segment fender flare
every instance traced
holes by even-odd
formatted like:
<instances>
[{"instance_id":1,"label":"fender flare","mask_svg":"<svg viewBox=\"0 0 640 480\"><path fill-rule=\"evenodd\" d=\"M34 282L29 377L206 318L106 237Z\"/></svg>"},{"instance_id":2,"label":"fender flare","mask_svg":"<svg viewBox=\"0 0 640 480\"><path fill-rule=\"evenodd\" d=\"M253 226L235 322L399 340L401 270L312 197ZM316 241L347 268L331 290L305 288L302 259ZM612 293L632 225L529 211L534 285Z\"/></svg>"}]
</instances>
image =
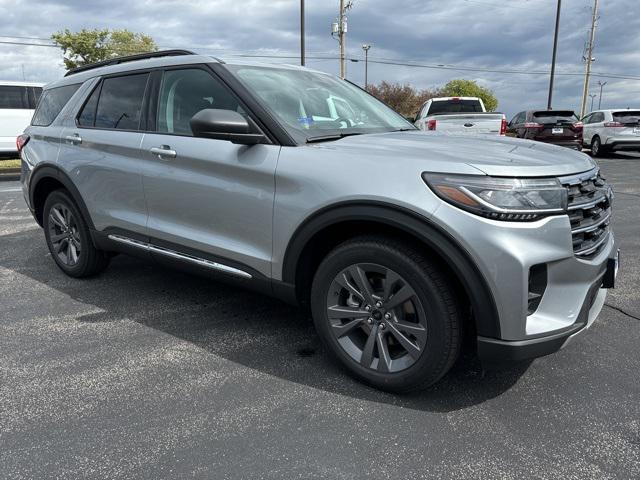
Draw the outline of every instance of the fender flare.
<instances>
[{"instance_id":1,"label":"fender flare","mask_svg":"<svg viewBox=\"0 0 640 480\"><path fill-rule=\"evenodd\" d=\"M84 201L79 191L66 172L54 164L45 163L39 165L31 172L29 184L29 203L35 211L34 195L40 181L49 178L54 179L61 183L70 194L81 212L90 230L95 230L95 226Z\"/></svg>"},{"instance_id":2,"label":"fender flare","mask_svg":"<svg viewBox=\"0 0 640 480\"><path fill-rule=\"evenodd\" d=\"M470 300L474 315L478 335L486 337L500 338L500 326L498 313L493 295L486 279L477 266L469 252L464 249L454 237L430 220L412 211L405 208L380 202L346 202L324 208L303 222L296 230L287 247L283 264L283 281L295 285L297 266L302 253L308 242L317 234L326 228L345 221L376 221L404 231L430 247L449 265L463 286Z\"/></svg>"}]
</instances>

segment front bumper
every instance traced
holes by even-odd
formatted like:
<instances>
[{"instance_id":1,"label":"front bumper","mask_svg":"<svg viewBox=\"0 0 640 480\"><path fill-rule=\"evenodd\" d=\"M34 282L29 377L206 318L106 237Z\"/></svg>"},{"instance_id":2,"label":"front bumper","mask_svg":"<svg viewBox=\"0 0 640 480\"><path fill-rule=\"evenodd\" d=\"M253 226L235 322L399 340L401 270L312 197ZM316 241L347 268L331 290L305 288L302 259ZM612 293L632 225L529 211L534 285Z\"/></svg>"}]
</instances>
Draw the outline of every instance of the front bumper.
<instances>
[{"instance_id":1,"label":"front bumper","mask_svg":"<svg viewBox=\"0 0 640 480\"><path fill-rule=\"evenodd\" d=\"M619 251L616 251L615 255L608 259L605 272L590 287L575 324L560 332L534 339L519 341L507 341L484 337L477 337L477 352L483 364L487 365L517 362L548 355L556 352L568 344L573 338L587 330L593 323L603 307L606 295L606 289L614 287L619 264Z\"/></svg>"}]
</instances>

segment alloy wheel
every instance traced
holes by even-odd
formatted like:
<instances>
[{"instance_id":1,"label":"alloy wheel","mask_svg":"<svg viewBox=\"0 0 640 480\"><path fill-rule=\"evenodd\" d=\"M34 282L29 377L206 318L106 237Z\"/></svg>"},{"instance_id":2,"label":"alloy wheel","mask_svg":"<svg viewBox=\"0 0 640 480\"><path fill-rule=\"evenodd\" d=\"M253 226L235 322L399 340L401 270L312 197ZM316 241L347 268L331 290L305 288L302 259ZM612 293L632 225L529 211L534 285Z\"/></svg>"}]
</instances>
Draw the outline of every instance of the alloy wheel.
<instances>
[{"instance_id":1,"label":"alloy wheel","mask_svg":"<svg viewBox=\"0 0 640 480\"><path fill-rule=\"evenodd\" d=\"M408 368L416 362L424 352L427 338L427 325L425 312L415 291L403 277L389 268L374 263L360 263L349 266L336 275L327 294L327 316L332 334L344 351L363 367L382 373L394 373Z\"/></svg>"},{"instance_id":2,"label":"alloy wheel","mask_svg":"<svg viewBox=\"0 0 640 480\"><path fill-rule=\"evenodd\" d=\"M71 210L66 205L59 203L55 203L49 211L48 224L48 229L52 252L65 265L72 267L78 263L82 248L81 239L76 220Z\"/></svg>"}]
</instances>

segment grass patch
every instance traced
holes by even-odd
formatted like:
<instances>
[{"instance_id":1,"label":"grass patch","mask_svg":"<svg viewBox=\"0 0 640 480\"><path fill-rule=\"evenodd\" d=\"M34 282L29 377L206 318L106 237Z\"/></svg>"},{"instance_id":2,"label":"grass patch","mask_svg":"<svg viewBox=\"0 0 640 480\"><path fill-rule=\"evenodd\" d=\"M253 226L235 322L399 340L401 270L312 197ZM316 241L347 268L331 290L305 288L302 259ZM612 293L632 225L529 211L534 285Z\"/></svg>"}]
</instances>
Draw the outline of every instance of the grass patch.
<instances>
[{"instance_id":1,"label":"grass patch","mask_svg":"<svg viewBox=\"0 0 640 480\"><path fill-rule=\"evenodd\" d=\"M6 160L0 160L0 172L3 170L7 169L11 169L20 168L21 164L21 160L19 159L10 159Z\"/></svg>"}]
</instances>

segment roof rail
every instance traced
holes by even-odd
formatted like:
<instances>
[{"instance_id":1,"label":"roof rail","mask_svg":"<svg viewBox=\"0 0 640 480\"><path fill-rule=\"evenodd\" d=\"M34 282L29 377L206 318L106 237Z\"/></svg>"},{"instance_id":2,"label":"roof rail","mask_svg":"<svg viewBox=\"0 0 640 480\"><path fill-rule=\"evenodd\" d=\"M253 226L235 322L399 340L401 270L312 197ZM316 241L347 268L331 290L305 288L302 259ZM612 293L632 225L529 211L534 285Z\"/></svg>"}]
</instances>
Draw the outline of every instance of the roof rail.
<instances>
[{"instance_id":1,"label":"roof rail","mask_svg":"<svg viewBox=\"0 0 640 480\"><path fill-rule=\"evenodd\" d=\"M175 49L169 50L157 51L126 56L117 57L94 63L77 67L70 70L65 74L65 77L74 74L105 66L116 65L122 63L139 60L162 57L188 55L194 55L195 53L188 50Z\"/></svg>"}]
</instances>

